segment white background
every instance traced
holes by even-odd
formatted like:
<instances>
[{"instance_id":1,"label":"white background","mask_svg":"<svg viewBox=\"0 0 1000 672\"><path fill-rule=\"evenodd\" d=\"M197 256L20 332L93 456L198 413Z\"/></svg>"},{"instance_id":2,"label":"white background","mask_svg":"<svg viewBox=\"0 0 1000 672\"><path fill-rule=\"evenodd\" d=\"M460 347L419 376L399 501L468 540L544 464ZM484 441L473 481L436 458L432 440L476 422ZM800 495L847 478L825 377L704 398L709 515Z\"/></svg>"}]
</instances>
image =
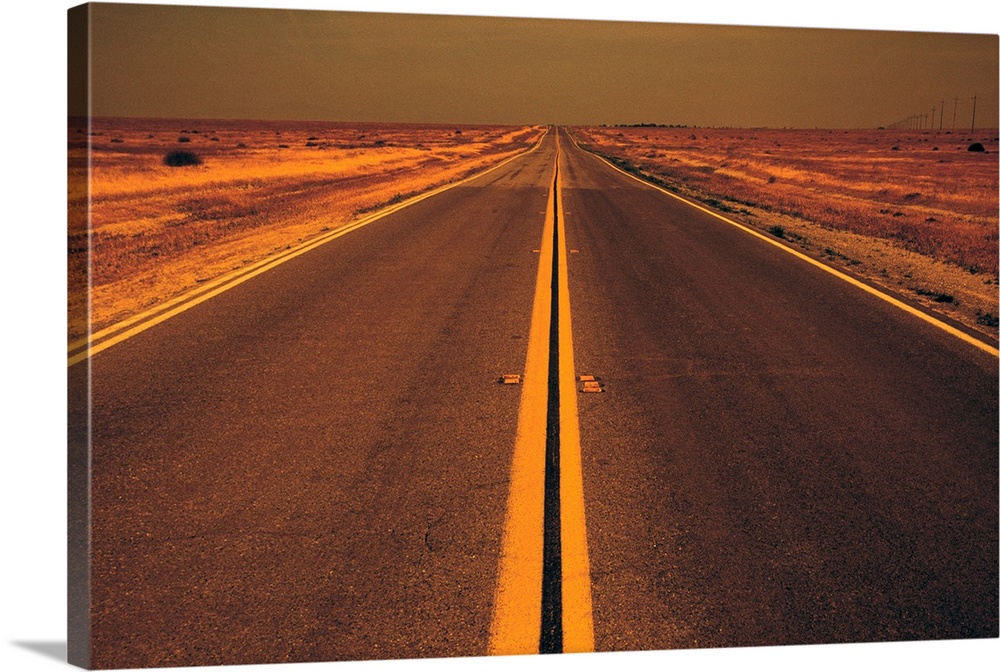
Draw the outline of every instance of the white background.
<instances>
[{"instance_id":1,"label":"white background","mask_svg":"<svg viewBox=\"0 0 1000 672\"><path fill-rule=\"evenodd\" d=\"M4 125L0 137L0 158L4 203L0 211L3 363L0 444L3 448L2 505L0 669L20 671L64 669L65 629L65 221L65 50L66 10L75 3L46 0L20 0L6 5L2 24ZM649 1L636 3L553 0L411 0L358 0L237 2L193 0L161 3L511 16L988 33L998 34L997 11L989 0L879 2L842 0L819 8L812 3L779 1L700 0L677 7ZM905 666L914 670L975 669L1000 660L1000 639L960 642L796 647L428 661L300 664L273 669L379 672L429 670L585 670L627 666L636 670L749 668L830 670ZM236 666L225 670L262 670L261 666Z\"/></svg>"}]
</instances>

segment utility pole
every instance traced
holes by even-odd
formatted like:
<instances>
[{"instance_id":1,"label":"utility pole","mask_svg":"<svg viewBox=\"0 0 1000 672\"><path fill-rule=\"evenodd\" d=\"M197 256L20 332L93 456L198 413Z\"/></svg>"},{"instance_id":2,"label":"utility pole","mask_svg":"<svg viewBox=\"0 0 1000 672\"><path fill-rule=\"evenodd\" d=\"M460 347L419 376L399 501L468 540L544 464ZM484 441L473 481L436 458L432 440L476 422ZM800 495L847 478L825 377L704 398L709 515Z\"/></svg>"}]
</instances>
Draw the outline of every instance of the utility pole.
<instances>
[{"instance_id":1,"label":"utility pole","mask_svg":"<svg viewBox=\"0 0 1000 672\"><path fill-rule=\"evenodd\" d=\"M944 104L944 100L942 100L940 109L941 111L939 119L939 130L943 129Z\"/></svg>"},{"instance_id":2,"label":"utility pole","mask_svg":"<svg viewBox=\"0 0 1000 672\"><path fill-rule=\"evenodd\" d=\"M974 94L973 101L972 121L971 126L970 133L974 132L975 115L976 107L976 102L977 96Z\"/></svg>"},{"instance_id":3,"label":"utility pole","mask_svg":"<svg viewBox=\"0 0 1000 672\"><path fill-rule=\"evenodd\" d=\"M935 119L936 107L932 105L932 109L931 120L930 129L933 130Z\"/></svg>"},{"instance_id":4,"label":"utility pole","mask_svg":"<svg viewBox=\"0 0 1000 672\"><path fill-rule=\"evenodd\" d=\"M958 100L958 96L956 96L954 100L953 115L953 122L952 129L955 129L956 125L957 105Z\"/></svg>"}]
</instances>

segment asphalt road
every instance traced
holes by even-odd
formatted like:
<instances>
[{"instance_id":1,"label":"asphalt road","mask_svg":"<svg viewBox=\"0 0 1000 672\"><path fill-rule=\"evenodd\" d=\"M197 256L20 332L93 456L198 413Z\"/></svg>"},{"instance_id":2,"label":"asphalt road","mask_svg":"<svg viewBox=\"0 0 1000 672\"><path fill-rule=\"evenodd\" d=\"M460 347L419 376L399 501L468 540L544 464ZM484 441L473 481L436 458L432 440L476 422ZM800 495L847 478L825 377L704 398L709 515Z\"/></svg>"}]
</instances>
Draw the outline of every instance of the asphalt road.
<instances>
[{"instance_id":1,"label":"asphalt road","mask_svg":"<svg viewBox=\"0 0 1000 672\"><path fill-rule=\"evenodd\" d=\"M69 368L70 387L92 380L92 666L123 667L474 655L487 653L522 386L496 384L498 376L524 371L542 232L557 151L555 132L540 148L480 178L415 204L279 266ZM576 373L600 376L605 393L579 395L579 425L596 650L998 637L997 359L747 234L615 171L561 135L560 168ZM82 408L70 403L71 432L83 422Z\"/></svg>"},{"instance_id":2,"label":"asphalt road","mask_svg":"<svg viewBox=\"0 0 1000 672\"><path fill-rule=\"evenodd\" d=\"M995 637L998 632L998 416L997 359L736 228L643 185L564 143L567 245L578 250L569 266L577 370L604 378L605 394L580 396L580 417L593 587L596 648L603 650Z\"/></svg>"}]
</instances>

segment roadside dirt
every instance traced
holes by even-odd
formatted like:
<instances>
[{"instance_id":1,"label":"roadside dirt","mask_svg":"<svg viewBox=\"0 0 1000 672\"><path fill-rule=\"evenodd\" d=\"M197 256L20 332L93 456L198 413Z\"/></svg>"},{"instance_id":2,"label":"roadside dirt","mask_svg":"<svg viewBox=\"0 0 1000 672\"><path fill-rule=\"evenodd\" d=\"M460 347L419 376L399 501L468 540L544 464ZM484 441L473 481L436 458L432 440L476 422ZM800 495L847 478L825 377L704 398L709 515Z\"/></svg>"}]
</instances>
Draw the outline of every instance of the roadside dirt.
<instances>
[{"instance_id":1,"label":"roadside dirt","mask_svg":"<svg viewBox=\"0 0 1000 672\"><path fill-rule=\"evenodd\" d=\"M867 280L873 285L893 291L933 311L951 318L971 329L993 338L997 337L998 293L997 277L989 274L974 274L962 268L909 251L890 241L822 227L818 224L786 215L746 208L748 212L737 218L727 213L729 217L772 235L777 231L782 242L820 259L829 265Z\"/></svg>"}]
</instances>

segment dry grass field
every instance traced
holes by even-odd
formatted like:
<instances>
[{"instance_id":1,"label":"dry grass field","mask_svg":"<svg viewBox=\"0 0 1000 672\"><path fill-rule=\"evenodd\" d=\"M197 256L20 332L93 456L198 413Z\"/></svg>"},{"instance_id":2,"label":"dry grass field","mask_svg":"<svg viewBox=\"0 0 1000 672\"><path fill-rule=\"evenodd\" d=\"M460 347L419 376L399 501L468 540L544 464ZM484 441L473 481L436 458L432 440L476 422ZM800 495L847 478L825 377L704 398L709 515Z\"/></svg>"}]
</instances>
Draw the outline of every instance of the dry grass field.
<instances>
[{"instance_id":1,"label":"dry grass field","mask_svg":"<svg viewBox=\"0 0 1000 672\"><path fill-rule=\"evenodd\" d=\"M984 333L997 334L998 224L998 131L904 130L817 130L705 129L654 127L581 127L571 130L581 145L613 159L619 166L771 234L826 261L934 308ZM980 143L985 151L968 151L971 144Z\"/></svg>"},{"instance_id":2,"label":"dry grass field","mask_svg":"<svg viewBox=\"0 0 1000 672\"><path fill-rule=\"evenodd\" d=\"M253 263L300 242L346 225L369 212L482 170L531 147L544 131L541 127L446 126L281 122L198 121L96 118L89 127L71 119L68 145L69 195L69 340L87 334L87 258L91 255L91 326L94 331L170 299L212 278Z\"/></svg>"}]
</instances>

